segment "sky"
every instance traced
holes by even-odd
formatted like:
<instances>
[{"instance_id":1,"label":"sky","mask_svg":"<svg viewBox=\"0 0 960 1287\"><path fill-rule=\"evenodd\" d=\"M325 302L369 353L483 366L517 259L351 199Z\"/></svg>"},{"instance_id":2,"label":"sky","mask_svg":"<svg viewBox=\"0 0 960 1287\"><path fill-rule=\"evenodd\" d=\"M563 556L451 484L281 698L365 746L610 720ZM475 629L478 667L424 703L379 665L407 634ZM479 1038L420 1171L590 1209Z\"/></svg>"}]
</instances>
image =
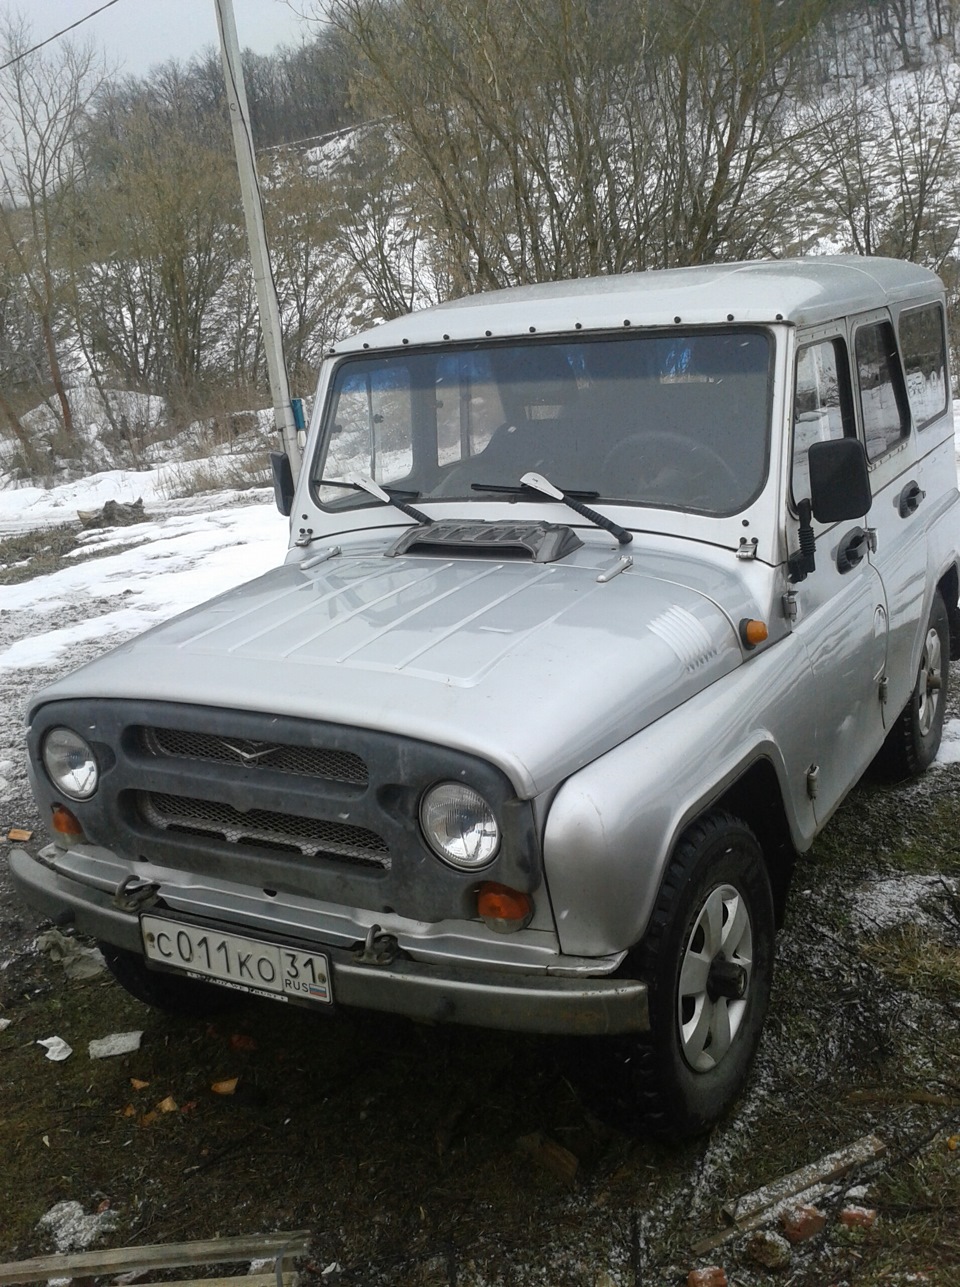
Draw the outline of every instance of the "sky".
<instances>
[{"instance_id":1,"label":"sky","mask_svg":"<svg viewBox=\"0 0 960 1287\"><path fill-rule=\"evenodd\" d=\"M95 15L68 35L77 42L91 41L119 64L121 74L145 75L152 66L174 58L184 61L207 46L219 47L214 0L120 0ZM232 0L240 46L261 53L271 52L278 44L297 45L312 29L294 12L314 9L312 0L261 0ZM106 0L0 0L0 15L21 15L26 16L35 43L41 41L98 9Z\"/></svg>"}]
</instances>

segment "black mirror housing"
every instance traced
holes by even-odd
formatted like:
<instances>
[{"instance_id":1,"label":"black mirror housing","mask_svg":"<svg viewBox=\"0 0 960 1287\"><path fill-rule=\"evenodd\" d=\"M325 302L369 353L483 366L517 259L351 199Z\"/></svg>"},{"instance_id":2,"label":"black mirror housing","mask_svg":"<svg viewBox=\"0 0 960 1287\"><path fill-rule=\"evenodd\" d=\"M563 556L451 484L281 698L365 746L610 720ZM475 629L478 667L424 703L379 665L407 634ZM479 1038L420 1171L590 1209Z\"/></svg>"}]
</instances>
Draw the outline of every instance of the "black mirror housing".
<instances>
[{"instance_id":1,"label":"black mirror housing","mask_svg":"<svg viewBox=\"0 0 960 1287\"><path fill-rule=\"evenodd\" d=\"M289 457L285 453L277 452L271 452L270 457L276 505L280 513L285 516L289 516L292 510L295 489Z\"/></svg>"},{"instance_id":2,"label":"black mirror housing","mask_svg":"<svg viewBox=\"0 0 960 1287\"><path fill-rule=\"evenodd\" d=\"M865 516L872 505L872 498L866 452L860 440L852 437L812 443L809 449L808 456L812 511L817 521L826 523L851 520Z\"/></svg>"}]
</instances>

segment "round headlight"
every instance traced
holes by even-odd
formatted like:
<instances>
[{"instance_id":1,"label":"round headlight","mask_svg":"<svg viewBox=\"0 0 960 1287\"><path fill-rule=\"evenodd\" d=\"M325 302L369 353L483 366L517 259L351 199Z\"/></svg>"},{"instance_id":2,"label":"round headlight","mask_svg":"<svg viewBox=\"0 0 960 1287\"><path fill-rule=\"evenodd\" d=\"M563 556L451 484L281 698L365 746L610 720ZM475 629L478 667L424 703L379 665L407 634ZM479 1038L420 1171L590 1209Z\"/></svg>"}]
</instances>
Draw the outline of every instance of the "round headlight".
<instances>
[{"instance_id":1,"label":"round headlight","mask_svg":"<svg viewBox=\"0 0 960 1287\"><path fill-rule=\"evenodd\" d=\"M426 792L421 802L420 819L423 833L429 845L440 858L457 868L470 870L482 867L495 858L500 842L499 826L491 808L478 792L460 783L449 782L436 785Z\"/></svg>"},{"instance_id":2,"label":"round headlight","mask_svg":"<svg viewBox=\"0 0 960 1287\"><path fill-rule=\"evenodd\" d=\"M42 746L43 763L52 782L59 791L72 800L86 800L94 794L98 786L99 768L93 751L87 742L77 733L67 727L55 727L47 733Z\"/></svg>"}]
</instances>

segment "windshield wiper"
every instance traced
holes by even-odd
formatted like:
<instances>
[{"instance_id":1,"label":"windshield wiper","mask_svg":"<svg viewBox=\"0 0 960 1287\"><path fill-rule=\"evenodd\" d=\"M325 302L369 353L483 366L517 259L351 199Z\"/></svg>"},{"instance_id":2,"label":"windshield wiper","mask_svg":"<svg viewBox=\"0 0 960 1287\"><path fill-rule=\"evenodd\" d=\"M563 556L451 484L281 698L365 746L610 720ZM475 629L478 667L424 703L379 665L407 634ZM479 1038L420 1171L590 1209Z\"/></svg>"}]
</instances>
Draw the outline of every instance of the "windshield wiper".
<instances>
[{"instance_id":1,"label":"windshield wiper","mask_svg":"<svg viewBox=\"0 0 960 1287\"><path fill-rule=\"evenodd\" d=\"M428 525L434 522L432 518L402 499L402 495L408 495L416 500L418 493L410 493L392 494L369 477L358 474L347 474L343 480L321 480L321 485L327 485L347 487L363 491L384 503L393 506L421 525Z\"/></svg>"},{"instance_id":2,"label":"windshield wiper","mask_svg":"<svg viewBox=\"0 0 960 1287\"><path fill-rule=\"evenodd\" d=\"M555 500L559 500L578 514L613 534L621 545L632 543L633 535L614 521L578 501L573 494L563 492L537 472L527 472L521 478L521 486L538 492Z\"/></svg>"},{"instance_id":3,"label":"windshield wiper","mask_svg":"<svg viewBox=\"0 0 960 1287\"><path fill-rule=\"evenodd\" d=\"M632 543L633 535L614 521L582 503L580 497L594 499L599 495L595 492L565 492L555 486L537 472L527 472L522 476L520 487L500 486L489 484L472 484L472 490L485 491L496 491L508 494L521 494L531 490L564 504L578 514L614 535L621 545Z\"/></svg>"}]
</instances>

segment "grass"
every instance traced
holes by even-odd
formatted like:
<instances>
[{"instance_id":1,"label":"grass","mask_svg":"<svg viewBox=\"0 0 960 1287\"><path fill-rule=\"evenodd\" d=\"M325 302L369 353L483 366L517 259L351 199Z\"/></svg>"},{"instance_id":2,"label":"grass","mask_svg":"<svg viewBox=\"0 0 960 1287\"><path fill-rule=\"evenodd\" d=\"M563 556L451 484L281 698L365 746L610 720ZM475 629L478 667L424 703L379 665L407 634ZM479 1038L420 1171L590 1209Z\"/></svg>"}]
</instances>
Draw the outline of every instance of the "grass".
<instances>
[{"instance_id":1,"label":"grass","mask_svg":"<svg viewBox=\"0 0 960 1287\"><path fill-rule=\"evenodd\" d=\"M81 530L78 524L64 524L0 539L0 584L17 584L88 560L116 554L139 544L135 539L121 545L113 544L106 548L81 545Z\"/></svg>"},{"instance_id":2,"label":"grass","mask_svg":"<svg viewBox=\"0 0 960 1287\"><path fill-rule=\"evenodd\" d=\"M160 494L167 499L179 498L204 492L231 489L241 491L270 486L272 477L265 451L244 453L230 456L221 456L195 461L176 462L166 466L159 488Z\"/></svg>"},{"instance_id":3,"label":"grass","mask_svg":"<svg viewBox=\"0 0 960 1287\"><path fill-rule=\"evenodd\" d=\"M960 999L960 945L944 942L938 934L922 924L910 923L891 932L883 934L863 945L863 952L866 959L873 962L899 985L918 995L947 1002Z\"/></svg>"}]
</instances>

